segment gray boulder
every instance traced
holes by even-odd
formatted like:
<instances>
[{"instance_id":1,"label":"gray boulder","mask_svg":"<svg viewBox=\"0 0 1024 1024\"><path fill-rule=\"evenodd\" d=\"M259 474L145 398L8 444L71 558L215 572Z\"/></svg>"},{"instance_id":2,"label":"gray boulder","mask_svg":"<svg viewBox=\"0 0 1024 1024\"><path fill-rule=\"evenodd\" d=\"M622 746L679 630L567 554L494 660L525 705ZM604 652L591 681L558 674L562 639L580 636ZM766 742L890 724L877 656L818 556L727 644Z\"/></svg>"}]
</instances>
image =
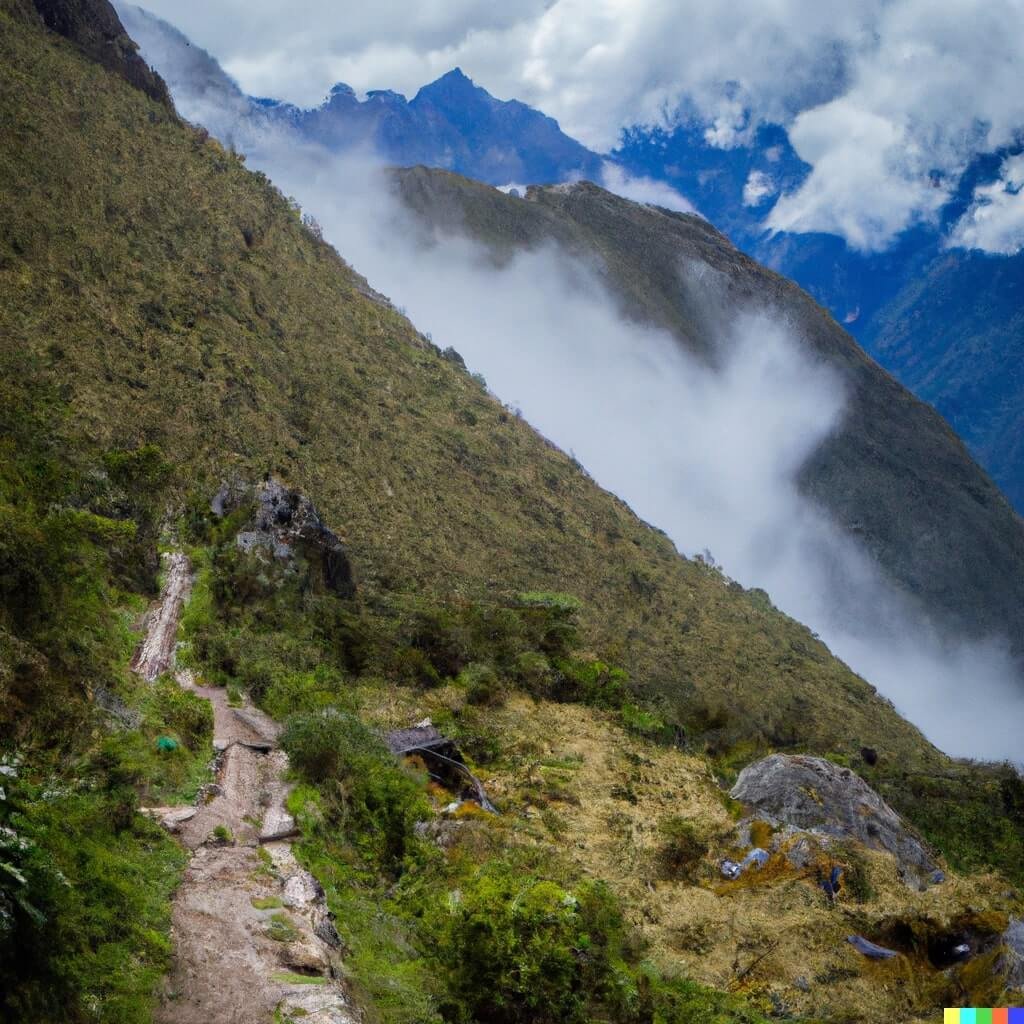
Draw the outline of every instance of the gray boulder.
<instances>
[{"instance_id":1,"label":"gray boulder","mask_svg":"<svg viewBox=\"0 0 1024 1024\"><path fill-rule=\"evenodd\" d=\"M277 479L271 478L251 489L234 482L225 482L211 501L210 508L214 515L222 518L251 501L255 514L248 528L237 535L236 542L239 548L247 552L263 548L279 561L292 562L297 554L305 555L311 566L319 568L325 585L341 597L353 597L356 588L352 567L344 546L337 536L323 521L311 500L297 490L288 488Z\"/></svg>"},{"instance_id":2,"label":"gray boulder","mask_svg":"<svg viewBox=\"0 0 1024 1024\"><path fill-rule=\"evenodd\" d=\"M1005 952L1002 964L1006 972L1006 984L1008 989L1024 991L1024 919L1015 918L1010 921L1009 926L1002 937L1002 942L1005 948Z\"/></svg>"},{"instance_id":3,"label":"gray boulder","mask_svg":"<svg viewBox=\"0 0 1024 1024\"><path fill-rule=\"evenodd\" d=\"M934 858L923 842L885 801L853 771L822 758L799 755L774 754L745 767L731 792L733 798L749 806L761 817L777 825L789 825L841 838L853 839L870 848L888 851L896 858L904 875L928 875L936 869Z\"/></svg>"}]
</instances>

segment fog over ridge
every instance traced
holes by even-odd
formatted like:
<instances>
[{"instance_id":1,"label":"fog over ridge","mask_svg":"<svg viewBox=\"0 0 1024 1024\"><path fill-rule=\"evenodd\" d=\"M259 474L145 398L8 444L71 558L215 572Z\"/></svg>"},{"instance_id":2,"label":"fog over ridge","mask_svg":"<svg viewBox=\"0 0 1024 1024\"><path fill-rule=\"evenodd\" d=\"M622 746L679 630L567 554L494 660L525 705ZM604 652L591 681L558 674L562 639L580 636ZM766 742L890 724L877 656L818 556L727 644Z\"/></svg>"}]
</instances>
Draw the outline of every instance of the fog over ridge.
<instances>
[{"instance_id":1,"label":"fog over ridge","mask_svg":"<svg viewBox=\"0 0 1024 1024\"><path fill-rule=\"evenodd\" d=\"M625 320L591 270L555 248L518 254L500 268L476 243L427 231L396 199L385 170L370 153L340 158L257 123L231 123L231 111L220 109L209 120L259 169L318 220L328 241L440 345L457 348L473 371L483 372L492 391L563 449L573 452L599 484L617 494L644 519L665 530L684 554L710 550L731 578L767 590L777 606L817 631L835 653L871 682L935 743L953 755L1019 760L1024 687L1000 641L967 644L941 635L883 577L864 551L797 488L798 471L844 415L839 377L814 359L782 315L753 309L726 316L717 328L724 338L720 363L714 370L691 356L666 332ZM680 287L706 296L709 309L718 309L716 274L702 264L679 265Z\"/></svg>"}]
</instances>

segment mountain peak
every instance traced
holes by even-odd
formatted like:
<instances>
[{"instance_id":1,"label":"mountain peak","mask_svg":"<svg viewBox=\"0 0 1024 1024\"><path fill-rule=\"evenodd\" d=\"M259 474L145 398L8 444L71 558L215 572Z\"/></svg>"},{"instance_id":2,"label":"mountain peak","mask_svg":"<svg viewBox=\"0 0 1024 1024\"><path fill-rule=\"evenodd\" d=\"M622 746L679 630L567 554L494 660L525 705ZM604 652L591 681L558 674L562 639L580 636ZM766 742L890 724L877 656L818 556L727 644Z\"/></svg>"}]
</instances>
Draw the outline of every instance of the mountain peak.
<instances>
[{"instance_id":1,"label":"mountain peak","mask_svg":"<svg viewBox=\"0 0 1024 1024\"><path fill-rule=\"evenodd\" d=\"M476 84L459 67L455 67L431 83L422 87L417 94L413 101L428 100L435 103L444 104L475 102L485 101L489 103L497 102L486 90Z\"/></svg>"}]
</instances>

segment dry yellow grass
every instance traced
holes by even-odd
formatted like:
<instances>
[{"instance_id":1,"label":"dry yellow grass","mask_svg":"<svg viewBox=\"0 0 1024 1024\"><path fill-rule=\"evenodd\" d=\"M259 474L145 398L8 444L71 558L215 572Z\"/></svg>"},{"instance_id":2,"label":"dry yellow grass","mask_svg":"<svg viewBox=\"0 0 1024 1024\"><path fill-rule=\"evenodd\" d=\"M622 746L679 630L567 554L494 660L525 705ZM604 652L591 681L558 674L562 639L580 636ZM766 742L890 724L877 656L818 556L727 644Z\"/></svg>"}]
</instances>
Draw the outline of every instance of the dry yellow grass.
<instances>
[{"instance_id":1,"label":"dry yellow grass","mask_svg":"<svg viewBox=\"0 0 1024 1024\"><path fill-rule=\"evenodd\" d=\"M961 988L992 988L992 965L944 974L927 962L924 939L970 919L982 930L1005 927L1006 883L996 875L950 876L946 883L916 893L899 879L895 861L887 854L855 847L873 894L858 904L847 891L833 906L817 884L817 869L849 861L841 849L822 850L806 869L795 868L778 852L761 871L750 871L735 882L724 882L717 869L719 859L744 852L736 843L736 822L706 759L650 743L625 731L612 714L579 705L538 702L516 695L499 708L474 709L464 706L462 692L453 686L425 693L406 690L368 691L364 713L391 728L430 715L442 722L452 715L464 725L483 722L501 738L501 760L479 770L487 790L504 813L500 826L511 841L548 845L586 874L609 882L623 901L629 920L648 946L647 955L663 969L678 970L711 987L741 992L768 1011L781 1008L804 1017L871 1024L940 1019L944 1000L958 998ZM711 844L694 883L669 879L659 861L659 822L674 815L692 821ZM845 940L853 932L882 940L903 930L920 944L892 961L874 962L857 953ZM762 825L755 833L762 842L772 833Z\"/></svg>"}]
</instances>

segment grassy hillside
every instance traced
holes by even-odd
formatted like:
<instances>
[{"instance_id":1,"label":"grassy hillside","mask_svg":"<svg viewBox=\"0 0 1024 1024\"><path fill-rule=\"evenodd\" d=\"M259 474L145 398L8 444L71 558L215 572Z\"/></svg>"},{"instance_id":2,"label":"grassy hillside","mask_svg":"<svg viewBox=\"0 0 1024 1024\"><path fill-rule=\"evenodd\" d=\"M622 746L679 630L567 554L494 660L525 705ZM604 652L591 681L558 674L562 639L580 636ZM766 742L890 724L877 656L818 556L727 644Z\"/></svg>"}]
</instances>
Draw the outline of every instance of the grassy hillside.
<instances>
[{"instance_id":1,"label":"grassy hillside","mask_svg":"<svg viewBox=\"0 0 1024 1024\"><path fill-rule=\"evenodd\" d=\"M935 757L920 736L801 626L707 568L679 557L666 537L646 526L440 354L392 309L367 297L364 283L327 247L308 234L285 199L231 155L116 78L77 56L64 41L7 22L3 46L4 123L0 333L4 339L6 416L30 400L36 415L50 417L50 453L88 472L108 452L155 443L176 471L170 495L209 497L224 474L276 472L314 497L332 526L346 536L364 589L475 596L530 590L570 591L583 601L594 645L628 668L639 687L665 695L668 712L684 721L698 711L734 722L737 733L851 751L867 742L887 755ZM23 416L4 428L24 433Z\"/></svg>"},{"instance_id":2,"label":"grassy hillside","mask_svg":"<svg viewBox=\"0 0 1024 1024\"><path fill-rule=\"evenodd\" d=\"M429 222L462 231L491 245L499 260L518 247L533 248L553 240L597 267L629 317L669 329L686 348L713 363L720 355L727 310L775 310L812 355L837 371L848 393L842 426L818 449L802 473L802 490L823 505L875 558L881 569L941 621L968 635L1001 634L1024 652L1024 524L943 419L869 359L850 336L797 286L748 258L702 218L633 204L591 184L531 188L524 201L444 171L416 168L397 172L398 185L405 202ZM699 288L690 287L682 272L689 259L716 270L720 294L710 295L705 278Z\"/></svg>"},{"instance_id":3,"label":"grassy hillside","mask_svg":"<svg viewBox=\"0 0 1024 1024\"><path fill-rule=\"evenodd\" d=\"M595 664L619 667L608 743L628 724L687 749L725 775L769 746L804 748L854 760L862 744L879 751L872 779L960 865L1021 865L1024 804L1009 772L951 764L803 627L705 565L688 561L442 355L302 225L294 206L233 155L29 17L11 0L0 10L0 346L0 517L0 754L22 758L0 795L0 823L26 840L1 849L0 932L4 1010L23 1020L142 1020L169 953L166 900L181 862L175 847L135 813L139 800L193 795L208 751L209 722L174 690L142 688L125 670L140 612L155 588L160 539L172 528L209 550L234 549L227 534L208 533L204 509L223 477L277 474L310 495L348 547L361 588L358 607L342 608L299 594L299 620L260 603L261 579L223 564L225 586L210 595L207 646L195 653L211 677L250 687L281 714L301 711L310 691L341 701L352 675L381 699L400 683L425 692L463 669L469 651L496 662L508 614L524 592L569 594L580 602L577 689L588 694L604 676ZM606 922L607 967L639 971L639 952L623 953L618 927ZM154 740L167 732L182 739L174 760L154 753ZM309 841L366 844L347 821L344 841L311 828ZM648 995L649 1020L657 999L691 998L673 986ZM476 894L484 917L491 894L484 877ZM346 653L363 636L369 660ZM575 886L579 865L562 878Z\"/></svg>"}]
</instances>

